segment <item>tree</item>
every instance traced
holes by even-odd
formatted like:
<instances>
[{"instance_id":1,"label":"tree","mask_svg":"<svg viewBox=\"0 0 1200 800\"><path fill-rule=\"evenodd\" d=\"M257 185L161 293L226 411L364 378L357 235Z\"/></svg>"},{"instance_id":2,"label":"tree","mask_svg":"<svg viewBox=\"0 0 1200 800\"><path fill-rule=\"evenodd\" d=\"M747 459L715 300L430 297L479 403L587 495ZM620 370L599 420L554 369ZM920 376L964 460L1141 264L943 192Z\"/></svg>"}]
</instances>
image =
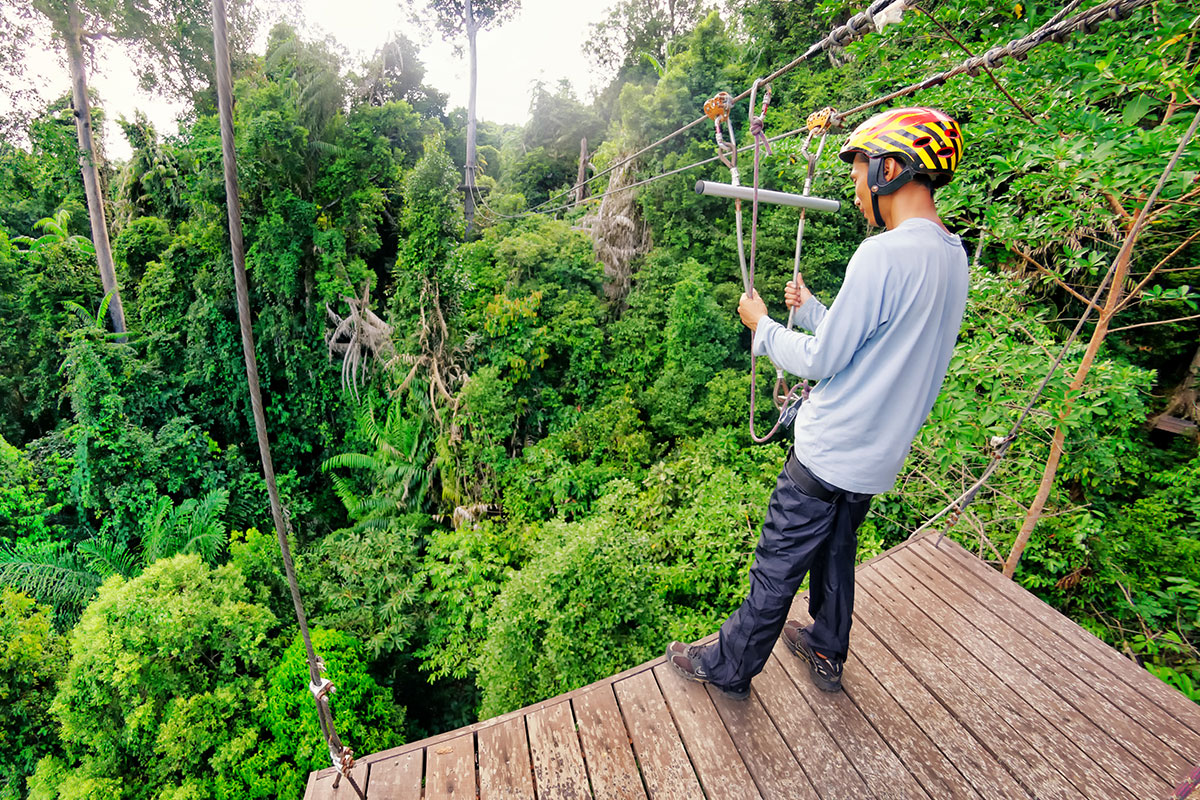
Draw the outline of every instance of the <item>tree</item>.
<instances>
[{"instance_id":1,"label":"tree","mask_svg":"<svg viewBox=\"0 0 1200 800\"><path fill-rule=\"evenodd\" d=\"M1190 127L1180 140L1178 149L1154 189L1135 215L1125 212L1121 215L1126 221L1126 234L1112 266L1112 278L1105 291L1103 307L1099 311L1099 318L1090 338L1085 354L1072 380L1070 391L1073 396L1080 391L1087 379L1093 363L1110 329L1112 320L1132 299L1126 295L1126 284L1136 242L1149 217L1151 207L1165 183L1176 161L1182 153L1200 122L1199 110ZM1064 450L1066 430L1063 420L1070 412L1074 399L1069 395L1064 411L1056 428L1038 492L1026 515L1004 566L1004 574L1012 578L1023 552L1049 498ZM1161 261L1133 287L1133 296L1141 292L1163 265ZM1194 234L1172 253L1180 251L1194 239ZM1120 202L1112 198L1113 203L1120 209Z\"/></svg>"},{"instance_id":2,"label":"tree","mask_svg":"<svg viewBox=\"0 0 1200 800\"><path fill-rule=\"evenodd\" d=\"M229 755L244 747L238 739L256 727L255 716L265 699L262 684L272 656L268 635L278 622L266 608L252 604L242 575L230 565L212 570L194 555L160 561L132 581L116 576L108 580L71 635L71 660L52 706L67 753L63 761L43 760L34 779L53 798L58 790L87 783L111 787L105 796L134 799L164 796L163 792L193 792L176 796L213 796L213 784L220 774L230 772Z\"/></svg>"},{"instance_id":3,"label":"tree","mask_svg":"<svg viewBox=\"0 0 1200 800\"><path fill-rule=\"evenodd\" d=\"M92 238L105 295L110 298L108 308L114 331L121 335L127 330L113 261L98 169L99 158L92 126L92 117L83 49L88 32L84 29L84 19L75 0L66 0L63 4L45 2L40 7L53 24L55 30L67 52L72 80L72 103L79 147L79 163L85 188Z\"/></svg>"},{"instance_id":4,"label":"tree","mask_svg":"<svg viewBox=\"0 0 1200 800\"><path fill-rule=\"evenodd\" d=\"M39 759L58 750L58 739L50 709L56 682L65 671L67 656L66 640L53 629L51 611L18 592L3 587L0 591L0 777L0 800L20 800L24 795L24 780L32 774Z\"/></svg>"},{"instance_id":5,"label":"tree","mask_svg":"<svg viewBox=\"0 0 1200 800\"><path fill-rule=\"evenodd\" d=\"M476 127L477 52L476 39L478 32L494 25L499 25L511 18L520 9L520 0L406 0L411 5L419 5L434 15L437 27L447 39L458 37L465 33L468 43L470 69L467 132L467 146L465 170L465 212L468 236L472 232L475 211Z\"/></svg>"},{"instance_id":6,"label":"tree","mask_svg":"<svg viewBox=\"0 0 1200 800\"><path fill-rule=\"evenodd\" d=\"M661 75L668 59L671 43L694 27L701 19L705 10L703 0L621 0L612 7L606 19L591 26L590 36L583 49L600 68L625 78Z\"/></svg>"},{"instance_id":7,"label":"tree","mask_svg":"<svg viewBox=\"0 0 1200 800\"><path fill-rule=\"evenodd\" d=\"M197 78L211 73L211 32L206 20L207 4L199 0L130 0L118 4L87 0L38 0L36 7L50 21L61 46L66 50L72 83L72 105L79 149L79 164L84 183L93 242L105 295L111 297L109 313L115 333L124 334L126 325L111 248L99 167L103 158L96 145L84 49L92 49L95 41L104 37L118 40L136 58L141 84L177 94L188 93L196 84ZM252 34L252 25L244 24L243 49Z\"/></svg>"},{"instance_id":8,"label":"tree","mask_svg":"<svg viewBox=\"0 0 1200 800\"><path fill-rule=\"evenodd\" d=\"M424 83L426 71L424 63L418 58L417 45L401 34L394 34L362 68L362 75L355 78L355 95L372 105L381 106L391 102L404 101L420 114L427 117L438 117L443 116L447 95Z\"/></svg>"}]
</instances>

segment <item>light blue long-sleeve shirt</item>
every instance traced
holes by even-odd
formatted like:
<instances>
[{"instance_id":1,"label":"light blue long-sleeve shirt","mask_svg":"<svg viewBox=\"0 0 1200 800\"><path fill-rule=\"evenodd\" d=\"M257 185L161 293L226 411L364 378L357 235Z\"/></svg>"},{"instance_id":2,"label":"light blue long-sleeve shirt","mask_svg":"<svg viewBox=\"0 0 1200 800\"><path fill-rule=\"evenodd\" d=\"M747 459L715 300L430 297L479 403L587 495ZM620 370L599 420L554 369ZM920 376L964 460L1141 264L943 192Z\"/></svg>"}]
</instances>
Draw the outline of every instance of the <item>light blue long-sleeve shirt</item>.
<instances>
[{"instance_id":1,"label":"light blue long-sleeve shirt","mask_svg":"<svg viewBox=\"0 0 1200 800\"><path fill-rule=\"evenodd\" d=\"M758 324L753 343L754 354L769 356L776 365L790 373L817 381L794 421L796 457L818 477L844 490L876 494L891 489L916 435L929 414L942 385L965 308L968 280L967 260L960 239L929 220L912 217L894 229L864 240L849 263L843 284L830 309L812 297L797 310L795 323L813 334L791 331L766 316Z\"/></svg>"}]
</instances>

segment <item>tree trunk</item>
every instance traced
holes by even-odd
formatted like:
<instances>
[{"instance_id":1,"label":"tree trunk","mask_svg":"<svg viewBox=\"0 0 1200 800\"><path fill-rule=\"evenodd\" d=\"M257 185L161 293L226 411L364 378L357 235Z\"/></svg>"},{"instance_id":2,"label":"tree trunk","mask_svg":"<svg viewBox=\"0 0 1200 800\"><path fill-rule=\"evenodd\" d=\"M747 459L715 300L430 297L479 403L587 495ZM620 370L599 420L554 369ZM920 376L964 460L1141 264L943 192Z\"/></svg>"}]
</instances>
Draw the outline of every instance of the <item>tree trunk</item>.
<instances>
[{"instance_id":1,"label":"tree trunk","mask_svg":"<svg viewBox=\"0 0 1200 800\"><path fill-rule=\"evenodd\" d=\"M475 213L476 125L477 54L476 38L477 30L471 0L465 0L465 25L469 46L469 89L465 176L465 202L466 232L468 236L472 233Z\"/></svg>"},{"instance_id":2,"label":"tree trunk","mask_svg":"<svg viewBox=\"0 0 1200 800\"><path fill-rule=\"evenodd\" d=\"M119 334L125 333L126 327L113 261L96 163L94 140L82 43L81 19L75 0L68 0L66 27L60 30L67 48L72 80L72 96L80 155L79 159L86 195L93 244L105 294L111 298L107 307L114 331Z\"/></svg>"},{"instance_id":3,"label":"tree trunk","mask_svg":"<svg viewBox=\"0 0 1200 800\"><path fill-rule=\"evenodd\" d=\"M1101 345L1108 332L1111 319L1119 312L1124 286L1136 241L1152 207L1200 122L1200 110L1181 139L1177 149L1142 207L1130 223L1128 232L1114 263L1112 279L1108 291L1108 296L1090 340L1083 359L1070 386L1065 407L1060 420L1068 416L1073 406L1073 396L1081 389ZM1065 430L1060 421L1053 436L1051 451L1035 499L1028 512L1004 566L1003 574L1011 580L1024 550L1045 506L1055 479L1065 440Z\"/></svg>"},{"instance_id":4,"label":"tree trunk","mask_svg":"<svg viewBox=\"0 0 1200 800\"><path fill-rule=\"evenodd\" d=\"M1165 417L1176 415L1186 418L1194 418L1197 401L1197 378L1200 373L1200 346L1194 354L1187 371L1183 379L1172 392L1170 399L1162 411L1154 415L1148 420L1147 427L1151 429L1155 428L1158 422Z\"/></svg>"},{"instance_id":5,"label":"tree trunk","mask_svg":"<svg viewBox=\"0 0 1200 800\"><path fill-rule=\"evenodd\" d=\"M588 159L587 148L587 139L585 137L581 139L581 148L579 160L579 165L576 184L577 188L576 197L576 203L582 203L587 197L587 188L585 181L587 170Z\"/></svg>"}]
</instances>

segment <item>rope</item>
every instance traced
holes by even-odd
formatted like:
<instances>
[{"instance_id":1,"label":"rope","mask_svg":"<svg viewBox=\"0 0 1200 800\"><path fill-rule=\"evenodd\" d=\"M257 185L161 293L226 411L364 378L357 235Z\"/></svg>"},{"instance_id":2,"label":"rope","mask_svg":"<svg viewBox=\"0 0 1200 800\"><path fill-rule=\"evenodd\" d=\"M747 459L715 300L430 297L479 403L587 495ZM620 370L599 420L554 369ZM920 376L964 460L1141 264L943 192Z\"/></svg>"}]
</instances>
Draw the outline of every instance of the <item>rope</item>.
<instances>
[{"instance_id":1,"label":"rope","mask_svg":"<svg viewBox=\"0 0 1200 800\"><path fill-rule=\"evenodd\" d=\"M1023 61L1030 50L1048 40L1063 42L1072 31L1093 32L1103 18L1118 19L1126 17L1134 10L1148 4L1152 0L1110 0L1068 19L1064 16L1078 6L1083 0L1072 0L1047 23L1029 35L1012 41L1002 47L994 48L983 55L969 58L956 67L833 116L829 127L834 128L842 126L848 117L906 95L941 84L965 72L974 75L981 69L998 65L1009 55ZM550 202L566 196L573 190L585 185L702 122L708 116L699 118L586 180L522 213L513 215L496 215L502 219L515 219L538 214L556 214L582 205L578 200L547 209L543 207ZM848 29L855 30L864 27L857 21L861 13L811 47L809 51L760 81L764 82L779 77L825 46L834 34ZM718 155L670 170L612 191L626 191L720 160ZM807 132L806 126L766 139L771 143ZM734 103L750 94L748 90L730 99ZM598 202L599 197L591 197L581 202ZM874 18L872 11L879 3L864 13ZM747 145L736 152L752 149L753 145ZM851 41L845 38L839 45Z\"/></svg>"},{"instance_id":2,"label":"rope","mask_svg":"<svg viewBox=\"0 0 1200 800\"><path fill-rule=\"evenodd\" d=\"M1162 189L1200 123L1200 111L1198 111L1160 177L1153 191L1139 212L1129 233L1097 289L1089 301L1075 327L1064 343L1047 374L1006 435L989 441L993 449L992 459L980 476L967 490L919 527L907 539L912 541L943 517L949 515L948 523L941 531L935 544L939 544L993 474L1064 359L1071 346L1081 331L1093 308L1098 308L1098 301L1122 260L1129 258L1135 241Z\"/></svg>"},{"instance_id":3,"label":"rope","mask_svg":"<svg viewBox=\"0 0 1200 800\"><path fill-rule=\"evenodd\" d=\"M834 122L835 127L840 126L846 118L921 90L941 85L951 78L966 73L974 77L980 70L993 68L1011 57L1023 62L1031 50L1048 40L1061 43L1073 32L1093 33L1104 19L1117 20L1125 18L1138 8L1149 4L1154 0L1106 0L1096 6L1067 18L1062 18L1062 12L1055 16L1052 20L1026 36L1015 39L1002 46L993 48L983 55L970 57L949 70L934 75L924 80L882 96L837 115Z\"/></svg>"},{"instance_id":4,"label":"rope","mask_svg":"<svg viewBox=\"0 0 1200 800\"><path fill-rule=\"evenodd\" d=\"M327 696L334 686L320 674L322 665L313 648L286 533L287 528L274 471L257 367L249 301L249 292L244 260L244 247L238 186L232 110L232 87L224 0L214 0L212 13L223 166L239 322L248 385L264 477L267 485L273 519L298 624L305 647L310 677L310 689L313 694L322 733L328 747L331 760L338 773L333 783L335 789L342 776L346 776L360 799L366 799L349 772L353 765L353 752L342 744L335 727Z\"/></svg>"},{"instance_id":5,"label":"rope","mask_svg":"<svg viewBox=\"0 0 1200 800\"><path fill-rule=\"evenodd\" d=\"M886 24L895 20L895 12L909 7L910 0L876 0L866 10L851 17L845 24L835 27L823 38L809 47L803 54L761 80L762 83L769 83L784 75L809 58L833 46L842 47L874 30L879 31ZM545 206L566 196L604 176L641 155L665 143L705 121L709 116L705 114L630 155L614 163L604 170L550 198L525 213L533 213ZM753 87L731 98L732 105L751 95Z\"/></svg>"},{"instance_id":6,"label":"rope","mask_svg":"<svg viewBox=\"0 0 1200 800\"><path fill-rule=\"evenodd\" d=\"M764 443L772 439L779 430L794 418L799 406L809 396L809 385L803 378L792 386L788 385L783 370L776 365L776 381L773 394L774 403L779 412L778 418L768 433L761 437L753 430L756 406L757 358L752 351L750 373L751 382L750 395L749 432L753 442ZM810 195L815 172L815 167L823 151L833 111L828 108L809 116L806 122L808 136L801 151L807 163L803 194ZM754 267L756 255L760 151L763 146L769 148L769 141L762 135L761 122L769 103L770 89L768 85L762 113L758 118L759 128L754 144L753 201L750 269L748 295L753 289ZM799 267L807 209L802 207L799 218L793 269L793 283L799 285ZM754 130L753 97L759 83L756 79L751 96L752 133ZM787 329L791 330L794 323L794 308L789 308ZM820 138L815 153L810 150L813 137L819 134ZM741 233L739 224L739 247L741 243ZM737 211L740 223L740 207Z\"/></svg>"}]
</instances>

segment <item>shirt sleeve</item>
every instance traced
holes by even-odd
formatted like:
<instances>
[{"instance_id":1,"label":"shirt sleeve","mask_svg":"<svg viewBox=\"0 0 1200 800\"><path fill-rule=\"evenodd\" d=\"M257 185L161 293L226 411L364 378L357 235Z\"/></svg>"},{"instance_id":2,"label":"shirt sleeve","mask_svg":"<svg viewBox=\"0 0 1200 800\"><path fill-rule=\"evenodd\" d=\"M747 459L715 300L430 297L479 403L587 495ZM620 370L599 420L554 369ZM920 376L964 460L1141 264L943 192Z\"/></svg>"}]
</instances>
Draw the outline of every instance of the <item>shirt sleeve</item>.
<instances>
[{"instance_id":1,"label":"shirt sleeve","mask_svg":"<svg viewBox=\"0 0 1200 800\"><path fill-rule=\"evenodd\" d=\"M859 247L848 266L844 282L832 306L827 310L813 297L801 307L797 323L805 327L813 326L811 335L789 330L768 317L761 320L755 333L752 350L757 355L768 355L776 366L796 375L812 380L819 380L832 376L847 366L857 351L875 332L883 321L882 306L884 279L881 261L877 258L876 247L868 241ZM815 303L811 312L807 307Z\"/></svg>"}]
</instances>

